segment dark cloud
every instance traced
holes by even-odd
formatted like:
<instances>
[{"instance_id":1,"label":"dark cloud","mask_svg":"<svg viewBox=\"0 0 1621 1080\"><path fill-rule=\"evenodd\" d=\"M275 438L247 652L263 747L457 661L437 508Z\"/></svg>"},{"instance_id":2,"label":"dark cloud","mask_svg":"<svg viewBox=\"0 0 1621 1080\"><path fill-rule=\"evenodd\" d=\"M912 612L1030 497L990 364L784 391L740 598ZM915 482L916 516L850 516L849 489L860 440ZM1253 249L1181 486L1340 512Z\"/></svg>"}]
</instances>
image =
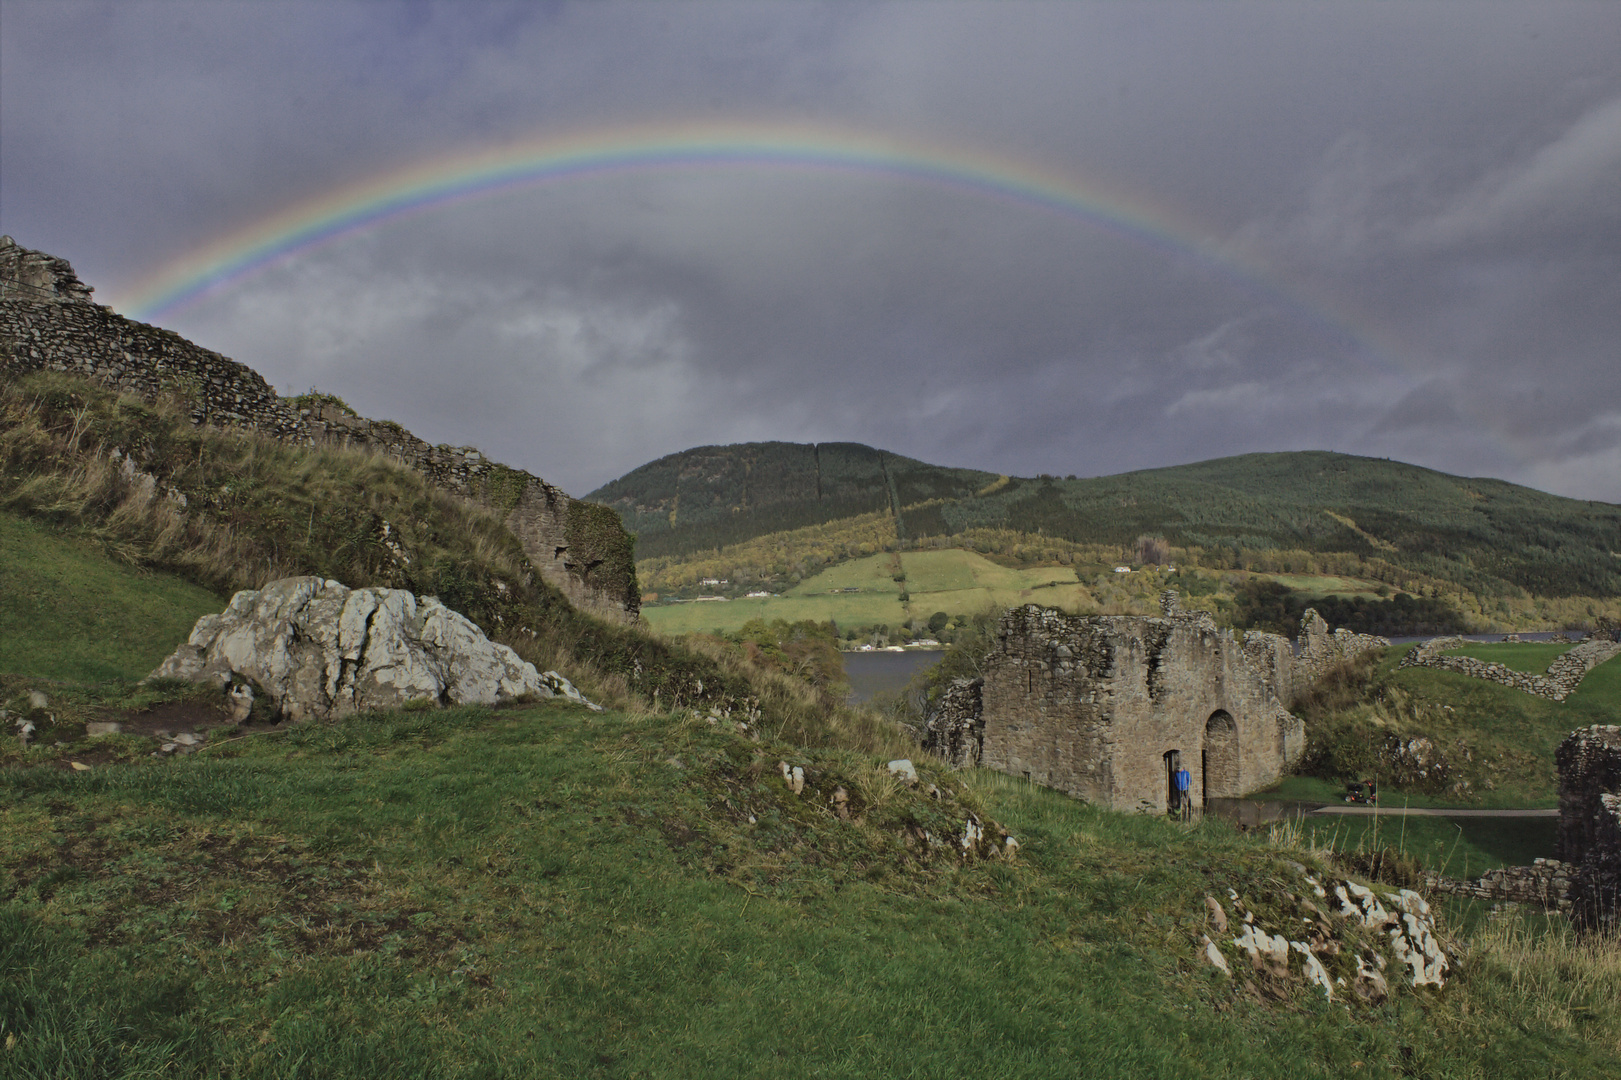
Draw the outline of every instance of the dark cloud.
<instances>
[{"instance_id":1,"label":"dark cloud","mask_svg":"<svg viewBox=\"0 0 1621 1080\"><path fill-rule=\"evenodd\" d=\"M866 441L935 461L1008 471L1095 474L1258 450L1327 448L1518 480L1567 494L1621 502L1621 5L1595 4L749 4L85 3L6 0L0 51L0 226L23 242L67 257L109 298L186 252L308 197L451 152L621 125L816 123L1024 162L1149 209L1162 235L1126 235L1050 209L888 176L746 166L599 176L460 203L309 250L165 319L169 326L255 366L286 392L320 386L437 441L474 444L581 492L658 455L697 444L767 438Z\"/></svg>"}]
</instances>

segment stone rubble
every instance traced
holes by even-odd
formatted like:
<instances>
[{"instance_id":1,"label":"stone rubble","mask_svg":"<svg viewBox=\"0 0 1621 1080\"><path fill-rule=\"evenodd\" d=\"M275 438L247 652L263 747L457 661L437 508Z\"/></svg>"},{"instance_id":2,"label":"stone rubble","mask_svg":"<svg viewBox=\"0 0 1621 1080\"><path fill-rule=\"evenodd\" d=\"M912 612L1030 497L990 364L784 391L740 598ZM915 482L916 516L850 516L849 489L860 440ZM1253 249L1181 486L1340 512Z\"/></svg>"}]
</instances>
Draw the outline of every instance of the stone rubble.
<instances>
[{"instance_id":1,"label":"stone rubble","mask_svg":"<svg viewBox=\"0 0 1621 1080\"><path fill-rule=\"evenodd\" d=\"M279 580L261 590L237 592L224 613L200 617L190 636L149 677L214 683L222 687L247 682L269 698L275 716L290 721L334 718L365 710L399 708L416 701L436 704L495 704L528 696L542 698L562 696L601 711L557 672L541 673L506 646L490 642L474 623L430 597L420 599L406 590L348 588L334 581L302 577Z\"/></svg>"},{"instance_id":2,"label":"stone rubble","mask_svg":"<svg viewBox=\"0 0 1621 1080\"><path fill-rule=\"evenodd\" d=\"M1577 870L1575 865L1554 859L1537 858L1532 865L1496 868L1473 880L1461 880L1434 873L1426 873L1422 880L1423 889L1431 894L1440 893L1499 904L1511 903L1537 906L1545 910L1568 910L1571 904L1569 892Z\"/></svg>"}]
</instances>

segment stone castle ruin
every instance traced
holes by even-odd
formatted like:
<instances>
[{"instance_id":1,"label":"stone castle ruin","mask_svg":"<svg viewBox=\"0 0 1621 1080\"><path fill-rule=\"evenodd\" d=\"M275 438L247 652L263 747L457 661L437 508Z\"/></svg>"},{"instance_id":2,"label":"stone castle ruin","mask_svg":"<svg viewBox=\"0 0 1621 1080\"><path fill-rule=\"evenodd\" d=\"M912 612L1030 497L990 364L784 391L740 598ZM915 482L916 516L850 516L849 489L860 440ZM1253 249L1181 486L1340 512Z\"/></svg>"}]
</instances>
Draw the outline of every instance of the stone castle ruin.
<instances>
[{"instance_id":1,"label":"stone castle ruin","mask_svg":"<svg viewBox=\"0 0 1621 1080\"><path fill-rule=\"evenodd\" d=\"M1345 633L1331 635L1314 610L1306 613L1298 658L1289 640L1279 635L1218 629L1209 613L1181 611L1174 591L1163 595L1161 616L1071 616L1032 605L1007 611L1000 624L997 646L984 661L982 678L954 683L925 727L924 746L958 764L992 768L1115 809L1163 812L1173 806L1173 772L1185 767L1191 775L1191 800L1201 806L1207 798L1238 796L1274 781L1298 761L1305 750L1304 724L1285 707L1296 690L1333 663L1389 643L1383 639Z\"/></svg>"},{"instance_id":2,"label":"stone castle ruin","mask_svg":"<svg viewBox=\"0 0 1621 1080\"><path fill-rule=\"evenodd\" d=\"M1556 750L1559 785L1560 814L1555 856L1575 867L1569 895L1571 915L1579 927L1611 932L1621 929L1621 725L1596 725L1574 731Z\"/></svg>"},{"instance_id":3,"label":"stone castle ruin","mask_svg":"<svg viewBox=\"0 0 1621 1080\"><path fill-rule=\"evenodd\" d=\"M80 281L67 261L19 246L9 237L0 237L0 378L49 369L79 375L113 389L152 399L167 393L188 400L192 423L245 429L295 444L351 446L384 454L413 469L444 490L500 510L538 572L580 609L617 621L636 621L640 606L630 538L612 509L577 500L532 474L488 461L475 448L432 446L394 423L356 418L331 405L299 409L279 397L265 379L245 365L198 346L172 332L127 319L90 300L92 289Z\"/></svg>"}]
</instances>

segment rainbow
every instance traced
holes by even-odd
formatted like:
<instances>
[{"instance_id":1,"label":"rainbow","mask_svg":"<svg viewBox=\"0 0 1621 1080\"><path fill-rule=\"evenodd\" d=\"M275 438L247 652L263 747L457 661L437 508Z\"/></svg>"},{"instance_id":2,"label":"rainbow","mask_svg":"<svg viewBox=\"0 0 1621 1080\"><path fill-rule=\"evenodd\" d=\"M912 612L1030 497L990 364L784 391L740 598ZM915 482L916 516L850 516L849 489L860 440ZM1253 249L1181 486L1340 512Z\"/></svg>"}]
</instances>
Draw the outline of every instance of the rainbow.
<instances>
[{"instance_id":1,"label":"rainbow","mask_svg":"<svg viewBox=\"0 0 1621 1080\"><path fill-rule=\"evenodd\" d=\"M1053 213L1207 267L1250 292L1307 318L1330 338L1379 356L1343 318L1267 280L1265 267L1244 265L1220 253L1216 242L1190 218L1127 194L1105 190L1031 163L979 151L929 144L855 130L788 124L725 124L721 125L627 128L518 142L409 165L302 201L170 262L113 297L113 306L147 322L165 318L296 256L349 236L410 216L505 192L617 173L746 166L884 176L951 189Z\"/></svg>"}]
</instances>

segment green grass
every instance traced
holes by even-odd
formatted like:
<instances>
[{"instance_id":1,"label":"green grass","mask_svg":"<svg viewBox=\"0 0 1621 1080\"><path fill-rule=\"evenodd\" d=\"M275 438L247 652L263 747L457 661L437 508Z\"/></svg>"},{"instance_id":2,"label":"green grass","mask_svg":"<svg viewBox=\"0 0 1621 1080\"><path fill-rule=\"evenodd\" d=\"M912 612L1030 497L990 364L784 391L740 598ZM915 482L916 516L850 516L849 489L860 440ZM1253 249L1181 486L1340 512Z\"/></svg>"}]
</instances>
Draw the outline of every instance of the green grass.
<instances>
[{"instance_id":1,"label":"green grass","mask_svg":"<svg viewBox=\"0 0 1621 1080\"><path fill-rule=\"evenodd\" d=\"M1511 669L1532 674L1544 674L1550 663L1571 648L1571 644L1534 642L1530 643L1472 643L1461 648L1449 651L1446 655L1467 656L1487 662L1500 664Z\"/></svg>"},{"instance_id":2,"label":"green grass","mask_svg":"<svg viewBox=\"0 0 1621 1080\"><path fill-rule=\"evenodd\" d=\"M1336 575L1300 574L1264 574L1259 576L1275 581L1296 592L1315 597L1331 596L1375 598L1380 596L1379 583ZM1390 587L1384 586L1388 593Z\"/></svg>"},{"instance_id":3,"label":"green grass","mask_svg":"<svg viewBox=\"0 0 1621 1080\"><path fill-rule=\"evenodd\" d=\"M130 681L144 677L187 637L198 616L223 609L224 598L166 573L139 573L107 556L98 544L72 537L44 524L0 511L0 674L56 681L85 682Z\"/></svg>"},{"instance_id":4,"label":"green grass","mask_svg":"<svg viewBox=\"0 0 1621 1080\"><path fill-rule=\"evenodd\" d=\"M881 554L840 563L804 580L779 597L710 602L649 605L642 612L652 626L668 634L736 630L752 618L833 621L842 627L903 624L908 618L925 619L938 610L957 617L1033 602L1072 610L1091 598L1069 567L1006 568L970 551L954 550L905 553L900 559L907 578L904 583L894 581L895 555ZM909 610L898 598L903 587L909 592Z\"/></svg>"},{"instance_id":5,"label":"green grass","mask_svg":"<svg viewBox=\"0 0 1621 1080\"><path fill-rule=\"evenodd\" d=\"M907 586L914 596L933 593L950 593L979 589L1001 592L1025 590L1048 586L1052 583L1077 584L1075 571L1068 567L1009 568L993 562L974 552L961 549L904 553L901 560L907 576Z\"/></svg>"},{"instance_id":6,"label":"green grass","mask_svg":"<svg viewBox=\"0 0 1621 1080\"><path fill-rule=\"evenodd\" d=\"M1454 878L1476 878L1492 868L1530 865L1535 858L1553 858L1557 819L1547 818L1504 818L1405 816L1355 816L1307 817L1302 824L1303 836L1309 842L1343 851L1376 850L1384 846L1417 859L1421 865ZM1387 797L1383 805L1392 806Z\"/></svg>"},{"instance_id":7,"label":"green grass","mask_svg":"<svg viewBox=\"0 0 1621 1080\"><path fill-rule=\"evenodd\" d=\"M1449 671L1396 666L1408 648L1392 648L1376 664L1359 696L1324 713L1307 707L1308 769L1332 783L1378 775L1386 797L1406 797L1415 805L1475 807L1550 807L1558 804L1554 751L1575 727L1616 722L1621 715L1621 656L1596 667L1564 702L1553 702L1492 682ZM1428 786L1414 777L1395 777L1381 751L1395 737L1405 741L1427 737L1440 749L1449 767L1444 780ZM1502 645L1534 660L1564 645Z\"/></svg>"},{"instance_id":8,"label":"green grass","mask_svg":"<svg viewBox=\"0 0 1621 1080\"><path fill-rule=\"evenodd\" d=\"M1199 960L1205 896L1234 888L1270 919L1287 904L1288 860L1313 858L1212 821L1195 826L1098 810L998 773L924 774L954 794L943 803L886 782L872 760L845 751L799 752L677 717L639 717L548 706L499 711L472 709L363 717L220 745L190 757L69 773L31 767L0 772L0 1071L17 1076L455 1077L916 1076L1304 1077L1609 1075L1621 1067L1614 977L1531 1000L1492 952L1470 959L1443 995L1398 992L1385 1006L1329 1005L1303 988L1276 998L1248 994ZM950 830L968 808L1011 829L1023 844L1017 860L962 859L906 840L914 829ZM808 767L811 790L796 800L775 774L779 754ZM825 809L832 783L854 792L861 821L841 822Z\"/></svg>"},{"instance_id":9,"label":"green grass","mask_svg":"<svg viewBox=\"0 0 1621 1080\"><path fill-rule=\"evenodd\" d=\"M906 621L905 609L894 593L887 596L877 594L739 599L729 601L651 605L644 607L642 614L650 626L663 633L675 635L697 632L736 631L752 618L783 619L791 622L808 619L818 622L832 620L841 626L896 625Z\"/></svg>"}]
</instances>

